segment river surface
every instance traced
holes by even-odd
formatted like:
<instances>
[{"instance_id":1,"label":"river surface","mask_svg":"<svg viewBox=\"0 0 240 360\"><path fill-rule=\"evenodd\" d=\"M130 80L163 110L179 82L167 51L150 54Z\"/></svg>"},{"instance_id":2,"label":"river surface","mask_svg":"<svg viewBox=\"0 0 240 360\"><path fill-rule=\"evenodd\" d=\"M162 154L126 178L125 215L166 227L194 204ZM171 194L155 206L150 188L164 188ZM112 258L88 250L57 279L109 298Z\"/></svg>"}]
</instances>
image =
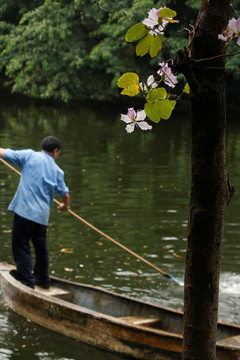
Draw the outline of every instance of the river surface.
<instances>
[{"instance_id":1,"label":"river surface","mask_svg":"<svg viewBox=\"0 0 240 360\"><path fill-rule=\"evenodd\" d=\"M38 151L43 137L53 134L62 140L62 148L58 162L65 172L65 180L70 189L71 209L94 226L168 273L180 279L184 276L190 182L190 148L188 111L183 111L169 120L154 126L152 131L144 132L137 128L133 134L127 134L120 119L120 113L126 113L126 108L119 109L108 106L94 106L81 105L73 108L41 106L31 103L24 104L12 98L5 98L0 108L0 146L16 149L31 148ZM84 283L95 285L146 301L177 309L183 309L183 288L130 255L67 213L59 213L53 203L48 230L48 241L50 261L50 273L56 276ZM115 360L123 358L77 342L42 328L9 311L0 293L0 360L90 360L94 359ZM230 204L227 212L223 245L220 291L219 318L225 321L240 323L239 297L240 293L240 222L239 218L240 200L240 125L235 114L229 120L227 139L227 151L230 179L235 189L235 195ZM18 184L18 175L0 163L0 223L1 245L0 261L13 262L11 252L11 236L12 214L6 211Z\"/></svg>"}]
</instances>

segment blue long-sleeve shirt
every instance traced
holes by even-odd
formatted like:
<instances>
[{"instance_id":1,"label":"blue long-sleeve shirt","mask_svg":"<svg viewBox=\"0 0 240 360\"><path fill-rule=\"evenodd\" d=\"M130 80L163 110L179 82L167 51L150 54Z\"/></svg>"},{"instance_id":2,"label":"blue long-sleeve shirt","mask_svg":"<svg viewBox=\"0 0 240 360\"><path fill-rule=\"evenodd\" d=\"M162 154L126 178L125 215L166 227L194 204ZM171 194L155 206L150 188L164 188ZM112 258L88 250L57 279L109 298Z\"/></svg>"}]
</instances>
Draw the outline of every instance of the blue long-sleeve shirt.
<instances>
[{"instance_id":1,"label":"blue long-sleeve shirt","mask_svg":"<svg viewBox=\"0 0 240 360\"><path fill-rule=\"evenodd\" d=\"M53 202L55 192L61 197L65 196L69 191L69 190L64 181L64 173L56 163L53 157L49 154L43 151L37 152L30 149L26 150L17 150L5 149L4 154L4 160L21 167L21 178L16 192L8 208L8 210L12 211L20 216L40 224L44 225L48 224L51 203Z\"/></svg>"}]
</instances>

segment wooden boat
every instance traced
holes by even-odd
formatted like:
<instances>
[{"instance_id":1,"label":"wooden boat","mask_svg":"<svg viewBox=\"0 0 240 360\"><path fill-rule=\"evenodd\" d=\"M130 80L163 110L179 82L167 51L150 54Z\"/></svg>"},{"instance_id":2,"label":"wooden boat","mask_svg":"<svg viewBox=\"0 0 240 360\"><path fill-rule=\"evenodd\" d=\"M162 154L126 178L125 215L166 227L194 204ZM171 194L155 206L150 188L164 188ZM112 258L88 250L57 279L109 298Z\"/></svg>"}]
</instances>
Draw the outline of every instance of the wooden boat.
<instances>
[{"instance_id":1,"label":"wooden boat","mask_svg":"<svg viewBox=\"0 0 240 360\"><path fill-rule=\"evenodd\" d=\"M81 284L52 277L50 290L45 290L38 287L32 289L22 284L11 276L9 272L11 266L7 264L0 264L0 283L3 296L10 309L30 320L49 329L83 342L103 349L138 359L164 360L181 359L182 339L183 313L178 311L151 304L113 293L97 287ZM217 360L240 360L240 326L226 323L219 322L217 337Z\"/></svg>"}]
</instances>

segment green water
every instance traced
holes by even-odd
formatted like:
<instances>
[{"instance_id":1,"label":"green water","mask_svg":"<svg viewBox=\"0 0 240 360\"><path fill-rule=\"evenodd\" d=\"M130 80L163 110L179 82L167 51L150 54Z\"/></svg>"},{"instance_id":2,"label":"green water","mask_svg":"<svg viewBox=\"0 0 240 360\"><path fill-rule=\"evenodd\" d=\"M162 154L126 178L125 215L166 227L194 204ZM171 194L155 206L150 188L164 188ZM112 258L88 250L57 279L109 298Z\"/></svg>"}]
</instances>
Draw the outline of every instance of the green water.
<instances>
[{"instance_id":1,"label":"green water","mask_svg":"<svg viewBox=\"0 0 240 360\"><path fill-rule=\"evenodd\" d=\"M58 136L63 144L58 163L65 171L65 179L70 189L71 209L94 226L165 271L177 277L183 277L184 273L190 181L190 149L188 112L177 115L171 120L163 121L149 132L136 131L132 134L127 134L124 129L124 124L119 120L121 111L126 114L126 108L118 109L107 106L87 106L81 105L77 108L52 107L29 104L22 105L15 101L6 99L0 110L0 146L17 149L30 148L38 150L42 139L48 135ZM53 203L48 230L48 241L50 260L50 273L67 279L99 286L143 300L182 310L183 302L183 288L133 257L67 213L59 213ZM34 325L7 310L1 297L0 300L0 325L2 329L0 336L0 360L30 359L36 360L121 359L119 357L70 340ZM239 212L240 128L233 116L229 125L227 141L228 165L231 180L234 185L236 193L229 206L226 221L223 249L219 315L221 319L233 322L239 322L240 316L238 305L240 290L238 286L240 275L239 235L240 231ZM16 189L19 177L5 166L0 164L0 218L1 250L0 261L12 262L11 249L11 232L12 214L6 210Z\"/></svg>"}]
</instances>

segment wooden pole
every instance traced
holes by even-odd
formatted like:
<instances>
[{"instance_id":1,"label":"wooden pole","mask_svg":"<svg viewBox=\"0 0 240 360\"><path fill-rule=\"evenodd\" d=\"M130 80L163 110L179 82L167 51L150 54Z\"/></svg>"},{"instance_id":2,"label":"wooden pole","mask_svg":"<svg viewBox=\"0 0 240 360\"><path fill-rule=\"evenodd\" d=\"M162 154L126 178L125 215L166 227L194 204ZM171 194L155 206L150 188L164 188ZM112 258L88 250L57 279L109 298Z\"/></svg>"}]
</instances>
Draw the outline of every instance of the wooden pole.
<instances>
[{"instance_id":1,"label":"wooden pole","mask_svg":"<svg viewBox=\"0 0 240 360\"><path fill-rule=\"evenodd\" d=\"M81 217L70 209L68 209L67 212L93 230L105 238L124 250L154 269L166 277L172 279L178 283L180 285L182 285L182 282L180 282L172 275L167 273L150 262L134 252L128 248L112 238ZM0 161L16 173L21 176L21 173L8 163L0 157ZM61 204L58 200L54 199L54 203L59 206Z\"/></svg>"}]
</instances>

